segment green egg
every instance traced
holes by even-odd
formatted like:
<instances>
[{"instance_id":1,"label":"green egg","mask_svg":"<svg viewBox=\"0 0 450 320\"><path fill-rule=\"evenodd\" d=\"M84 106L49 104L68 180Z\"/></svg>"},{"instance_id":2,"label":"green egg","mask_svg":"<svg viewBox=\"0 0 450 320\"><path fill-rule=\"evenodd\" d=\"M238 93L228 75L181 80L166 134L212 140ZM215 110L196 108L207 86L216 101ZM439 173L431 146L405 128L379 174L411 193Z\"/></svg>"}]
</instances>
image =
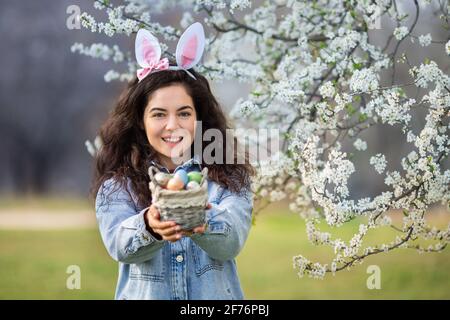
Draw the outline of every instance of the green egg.
<instances>
[{"instance_id":1,"label":"green egg","mask_svg":"<svg viewBox=\"0 0 450 320\"><path fill-rule=\"evenodd\" d=\"M200 184L202 179L202 174L199 172L193 171L188 173L188 181L194 181Z\"/></svg>"}]
</instances>

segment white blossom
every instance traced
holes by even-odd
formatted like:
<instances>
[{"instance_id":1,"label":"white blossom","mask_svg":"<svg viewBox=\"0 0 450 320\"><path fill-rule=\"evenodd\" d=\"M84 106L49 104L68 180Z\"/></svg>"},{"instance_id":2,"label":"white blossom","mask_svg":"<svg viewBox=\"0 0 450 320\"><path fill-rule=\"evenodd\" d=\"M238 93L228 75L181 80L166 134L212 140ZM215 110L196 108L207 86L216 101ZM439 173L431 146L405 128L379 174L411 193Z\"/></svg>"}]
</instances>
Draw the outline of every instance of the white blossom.
<instances>
[{"instance_id":1,"label":"white blossom","mask_svg":"<svg viewBox=\"0 0 450 320\"><path fill-rule=\"evenodd\" d=\"M257 105L253 102L249 100L247 100L239 99L235 107L232 112L232 115L237 116L237 117L242 116L247 117L256 113L258 113L259 109Z\"/></svg>"},{"instance_id":2,"label":"white blossom","mask_svg":"<svg viewBox=\"0 0 450 320\"><path fill-rule=\"evenodd\" d=\"M399 40L403 39L408 33L409 31L407 27L403 26L395 28L395 29L393 33L396 39Z\"/></svg>"},{"instance_id":3,"label":"white blossom","mask_svg":"<svg viewBox=\"0 0 450 320\"><path fill-rule=\"evenodd\" d=\"M362 151L366 150L367 148L367 143L359 138L354 142L354 146L357 150Z\"/></svg>"},{"instance_id":4,"label":"white blossom","mask_svg":"<svg viewBox=\"0 0 450 320\"><path fill-rule=\"evenodd\" d=\"M286 196L285 192L277 190L272 190L270 193L270 201L272 202L276 202L284 199Z\"/></svg>"},{"instance_id":5,"label":"white blossom","mask_svg":"<svg viewBox=\"0 0 450 320\"><path fill-rule=\"evenodd\" d=\"M370 163L375 169L379 174L382 174L386 168L387 163L384 155L382 154L377 154L376 156L372 156L370 159Z\"/></svg>"},{"instance_id":6,"label":"white blossom","mask_svg":"<svg viewBox=\"0 0 450 320\"><path fill-rule=\"evenodd\" d=\"M419 37L419 41L420 45L425 47L426 46L430 45L432 40L432 38L430 34L429 33L426 35L420 35Z\"/></svg>"},{"instance_id":7,"label":"white blossom","mask_svg":"<svg viewBox=\"0 0 450 320\"><path fill-rule=\"evenodd\" d=\"M423 88L427 88L429 83L436 82L445 86L449 84L450 80L448 75L446 75L442 72L434 61L430 61L429 63L422 64L418 67L414 66L409 72L416 78L416 82L417 86Z\"/></svg>"},{"instance_id":8,"label":"white blossom","mask_svg":"<svg viewBox=\"0 0 450 320\"><path fill-rule=\"evenodd\" d=\"M120 76L120 75L117 71L113 70L109 70L104 76L104 78L106 82L110 82L111 81L119 78Z\"/></svg>"},{"instance_id":9,"label":"white blossom","mask_svg":"<svg viewBox=\"0 0 450 320\"><path fill-rule=\"evenodd\" d=\"M378 88L378 75L371 69L366 68L361 70L355 70L350 80L350 87L352 91L359 92L363 92L370 91L374 90Z\"/></svg>"},{"instance_id":10,"label":"white blossom","mask_svg":"<svg viewBox=\"0 0 450 320\"><path fill-rule=\"evenodd\" d=\"M333 84L329 81L325 83L325 84L320 87L319 91L321 95L325 98L331 98L334 96L335 92L335 90Z\"/></svg>"},{"instance_id":11,"label":"white blossom","mask_svg":"<svg viewBox=\"0 0 450 320\"><path fill-rule=\"evenodd\" d=\"M194 19L189 11L185 11L187 12L184 12L182 18L180 22L180 26L185 29L190 25L193 23L194 23Z\"/></svg>"},{"instance_id":12,"label":"white blossom","mask_svg":"<svg viewBox=\"0 0 450 320\"><path fill-rule=\"evenodd\" d=\"M230 10L232 11L236 9L240 9L241 10L247 8L251 6L251 1L249 0L231 0L230 5Z\"/></svg>"}]
</instances>

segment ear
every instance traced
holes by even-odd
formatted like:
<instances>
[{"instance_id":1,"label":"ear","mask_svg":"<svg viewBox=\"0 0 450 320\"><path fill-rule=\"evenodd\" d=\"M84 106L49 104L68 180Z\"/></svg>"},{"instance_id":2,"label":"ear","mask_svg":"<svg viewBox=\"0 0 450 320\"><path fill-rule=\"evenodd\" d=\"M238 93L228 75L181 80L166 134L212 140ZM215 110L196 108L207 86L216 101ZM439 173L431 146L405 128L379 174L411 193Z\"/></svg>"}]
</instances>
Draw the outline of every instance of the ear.
<instances>
[{"instance_id":1,"label":"ear","mask_svg":"<svg viewBox=\"0 0 450 320\"><path fill-rule=\"evenodd\" d=\"M140 29L137 34L135 42L135 49L136 59L139 65L144 68L148 68L151 65L159 62L161 55L161 49L160 45L158 41L149 31L144 29Z\"/></svg>"},{"instance_id":2,"label":"ear","mask_svg":"<svg viewBox=\"0 0 450 320\"><path fill-rule=\"evenodd\" d=\"M198 21L187 28L180 38L176 50L176 59L178 66L187 69L194 67L200 60L203 54L205 45L205 36L203 27Z\"/></svg>"}]
</instances>

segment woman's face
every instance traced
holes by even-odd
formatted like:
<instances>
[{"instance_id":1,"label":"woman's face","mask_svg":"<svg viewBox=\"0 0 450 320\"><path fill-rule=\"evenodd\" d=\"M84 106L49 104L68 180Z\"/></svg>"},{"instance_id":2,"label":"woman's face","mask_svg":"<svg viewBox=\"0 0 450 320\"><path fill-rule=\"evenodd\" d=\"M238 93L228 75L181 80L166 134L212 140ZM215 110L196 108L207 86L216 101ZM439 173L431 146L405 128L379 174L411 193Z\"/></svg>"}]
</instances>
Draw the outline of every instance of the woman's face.
<instances>
[{"instance_id":1,"label":"woman's face","mask_svg":"<svg viewBox=\"0 0 450 320\"><path fill-rule=\"evenodd\" d=\"M155 90L148 103L144 112L144 124L147 137L150 144L157 151L161 164L172 170L188 157L185 152L189 155L191 145L194 139L196 124L196 113L193 101L183 85L177 84Z\"/></svg>"}]
</instances>

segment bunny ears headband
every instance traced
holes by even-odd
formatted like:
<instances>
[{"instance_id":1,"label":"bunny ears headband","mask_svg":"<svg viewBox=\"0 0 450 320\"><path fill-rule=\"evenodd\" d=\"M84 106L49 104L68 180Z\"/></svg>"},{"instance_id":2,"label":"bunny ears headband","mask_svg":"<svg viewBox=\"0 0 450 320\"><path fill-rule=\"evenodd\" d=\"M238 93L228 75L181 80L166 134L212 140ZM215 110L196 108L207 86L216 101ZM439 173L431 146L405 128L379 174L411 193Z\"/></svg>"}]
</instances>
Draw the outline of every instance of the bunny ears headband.
<instances>
[{"instance_id":1,"label":"bunny ears headband","mask_svg":"<svg viewBox=\"0 0 450 320\"><path fill-rule=\"evenodd\" d=\"M137 70L137 75L139 82L151 73L164 70L183 70L194 79L196 79L192 73L187 70L195 66L200 60L203 54L205 45L205 38L203 26L198 21L187 28L179 39L176 49L176 58L177 66L169 66L169 62L167 58L161 59L161 47L156 37L151 34L148 30L140 29L137 34L135 44L135 49L136 59L138 63L142 68Z\"/></svg>"}]
</instances>

